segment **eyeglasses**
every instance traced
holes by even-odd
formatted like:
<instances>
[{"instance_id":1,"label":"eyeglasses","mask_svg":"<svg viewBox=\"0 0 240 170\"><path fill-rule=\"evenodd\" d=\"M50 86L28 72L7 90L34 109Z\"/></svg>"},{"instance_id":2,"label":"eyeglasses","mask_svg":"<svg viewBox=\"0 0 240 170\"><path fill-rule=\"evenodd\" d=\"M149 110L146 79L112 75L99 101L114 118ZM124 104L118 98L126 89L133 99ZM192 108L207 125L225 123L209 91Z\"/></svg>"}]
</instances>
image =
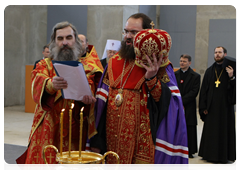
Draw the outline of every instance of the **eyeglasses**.
<instances>
[{"instance_id":1,"label":"eyeglasses","mask_svg":"<svg viewBox=\"0 0 240 170\"><path fill-rule=\"evenodd\" d=\"M123 30L122 33L125 37L128 33L132 36L135 36L139 31L132 30L134 31Z\"/></svg>"}]
</instances>

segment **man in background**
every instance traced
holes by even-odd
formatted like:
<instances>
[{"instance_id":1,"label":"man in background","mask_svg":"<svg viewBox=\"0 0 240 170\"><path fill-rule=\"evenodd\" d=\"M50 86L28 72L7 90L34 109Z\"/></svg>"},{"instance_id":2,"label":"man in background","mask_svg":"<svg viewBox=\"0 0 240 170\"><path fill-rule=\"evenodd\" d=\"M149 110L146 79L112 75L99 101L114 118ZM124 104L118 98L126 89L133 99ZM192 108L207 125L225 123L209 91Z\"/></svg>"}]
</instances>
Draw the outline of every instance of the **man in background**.
<instances>
[{"instance_id":1,"label":"man in background","mask_svg":"<svg viewBox=\"0 0 240 170\"><path fill-rule=\"evenodd\" d=\"M78 36L80 40L82 45L83 53L81 54L83 57L87 55L86 54L88 51L88 44L89 46L88 40L85 35L81 34L78 35Z\"/></svg>"},{"instance_id":2,"label":"man in background","mask_svg":"<svg viewBox=\"0 0 240 170\"><path fill-rule=\"evenodd\" d=\"M107 64L110 58L117 53L120 48L121 44L121 42L117 40L114 40L108 39L106 44L102 58L100 61L101 61L101 62L104 69Z\"/></svg>"},{"instance_id":3,"label":"man in background","mask_svg":"<svg viewBox=\"0 0 240 170\"><path fill-rule=\"evenodd\" d=\"M190 66L191 64L191 56L186 54L182 54L180 57L180 68L177 72L176 70L175 74L178 85L182 98L184 108L187 127L188 140L189 158L193 158L193 154L194 154L198 151L197 140L197 124L196 103L196 98L198 94L200 87L200 78L201 80L200 74L194 72Z\"/></svg>"},{"instance_id":4,"label":"man in background","mask_svg":"<svg viewBox=\"0 0 240 170\"><path fill-rule=\"evenodd\" d=\"M102 70L103 70L103 67L102 66L96 50L94 46L93 45L89 45L88 40L85 35L81 34L78 35L78 36L82 44L83 52L80 56L79 54L79 62L82 62L90 64L88 61L93 60L94 60L94 64Z\"/></svg>"},{"instance_id":5,"label":"man in background","mask_svg":"<svg viewBox=\"0 0 240 170\"><path fill-rule=\"evenodd\" d=\"M236 103L236 78L234 74L234 64L230 65L230 61L228 65L227 55L227 51L223 46L219 46L214 49L214 58L215 62L206 70L203 80L200 92L199 101L199 110L200 116L204 124L201 139L199 151L199 155L205 160L216 163L228 163L228 161L236 161L236 144L235 119L234 106Z\"/></svg>"},{"instance_id":6,"label":"man in background","mask_svg":"<svg viewBox=\"0 0 240 170\"><path fill-rule=\"evenodd\" d=\"M43 59L48 58L50 53L49 50L49 46L47 45L46 44L43 48L42 55L43 53L43 57L42 60ZM36 65L41 59L39 60L37 60L34 65L34 69L33 67L34 70L36 67Z\"/></svg>"}]
</instances>

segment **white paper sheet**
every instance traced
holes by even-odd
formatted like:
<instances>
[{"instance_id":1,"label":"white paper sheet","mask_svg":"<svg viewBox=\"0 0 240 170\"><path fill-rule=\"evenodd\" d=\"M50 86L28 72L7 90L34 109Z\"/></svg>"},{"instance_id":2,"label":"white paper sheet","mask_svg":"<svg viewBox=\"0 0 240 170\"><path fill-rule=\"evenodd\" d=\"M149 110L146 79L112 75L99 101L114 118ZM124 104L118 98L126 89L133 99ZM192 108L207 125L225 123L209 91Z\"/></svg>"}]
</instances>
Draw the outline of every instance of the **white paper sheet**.
<instances>
[{"instance_id":1,"label":"white paper sheet","mask_svg":"<svg viewBox=\"0 0 240 170\"><path fill-rule=\"evenodd\" d=\"M68 86L67 88L62 90L63 96L66 99L71 99L79 101L81 101L85 95L92 95L88 81L82 64L78 64L80 65L76 67L62 64L56 63L53 64L58 73L59 76L64 78L64 80L66 80L68 84Z\"/></svg>"}]
</instances>

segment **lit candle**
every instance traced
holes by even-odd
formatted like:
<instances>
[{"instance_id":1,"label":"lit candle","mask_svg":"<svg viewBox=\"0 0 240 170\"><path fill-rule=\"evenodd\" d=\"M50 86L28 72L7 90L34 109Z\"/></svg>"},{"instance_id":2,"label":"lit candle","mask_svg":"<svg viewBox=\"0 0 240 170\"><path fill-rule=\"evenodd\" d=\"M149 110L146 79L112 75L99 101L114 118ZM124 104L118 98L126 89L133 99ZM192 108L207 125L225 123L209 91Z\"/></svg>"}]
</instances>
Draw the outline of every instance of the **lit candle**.
<instances>
[{"instance_id":1,"label":"lit candle","mask_svg":"<svg viewBox=\"0 0 240 170\"><path fill-rule=\"evenodd\" d=\"M74 106L74 102L73 104L72 102L71 107L69 111L69 159L71 156L71 143L72 129L72 110Z\"/></svg>"},{"instance_id":2,"label":"lit candle","mask_svg":"<svg viewBox=\"0 0 240 170\"><path fill-rule=\"evenodd\" d=\"M81 155L82 143L82 136L83 122L83 113L84 107L81 108L80 117L80 132L79 147L79 161L82 161Z\"/></svg>"},{"instance_id":3,"label":"lit candle","mask_svg":"<svg viewBox=\"0 0 240 170\"><path fill-rule=\"evenodd\" d=\"M61 110L60 119L60 155L62 156L63 142L63 116L65 109L63 109Z\"/></svg>"}]
</instances>

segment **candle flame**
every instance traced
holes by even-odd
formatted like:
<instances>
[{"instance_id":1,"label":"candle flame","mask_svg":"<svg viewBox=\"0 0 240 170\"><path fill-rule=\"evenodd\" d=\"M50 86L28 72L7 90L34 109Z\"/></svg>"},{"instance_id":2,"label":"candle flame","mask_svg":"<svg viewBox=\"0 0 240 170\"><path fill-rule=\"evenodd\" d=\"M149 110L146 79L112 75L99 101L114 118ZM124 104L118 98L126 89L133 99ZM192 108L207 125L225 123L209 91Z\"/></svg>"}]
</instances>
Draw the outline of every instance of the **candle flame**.
<instances>
[{"instance_id":1,"label":"candle flame","mask_svg":"<svg viewBox=\"0 0 240 170\"><path fill-rule=\"evenodd\" d=\"M74 103L71 103L72 107L71 105L71 109L75 108L74 107Z\"/></svg>"},{"instance_id":2,"label":"candle flame","mask_svg":"<svg viewBox=\"0 0 240 170\"><path fill-rule=\"evenodd\" d=\"M62 109L61 112L64 112L65 110L66 109Z\"/></svg>"},{"instance_id":3,"label":"candle flame","mask_svg":"<svg viewBox=\"0 0 240 170\"><path fill-rule=\"evenodd\" d=\"M81 113L84 109L84 108L83 106L81 109Z\"/></svg>"}]
</instances>

